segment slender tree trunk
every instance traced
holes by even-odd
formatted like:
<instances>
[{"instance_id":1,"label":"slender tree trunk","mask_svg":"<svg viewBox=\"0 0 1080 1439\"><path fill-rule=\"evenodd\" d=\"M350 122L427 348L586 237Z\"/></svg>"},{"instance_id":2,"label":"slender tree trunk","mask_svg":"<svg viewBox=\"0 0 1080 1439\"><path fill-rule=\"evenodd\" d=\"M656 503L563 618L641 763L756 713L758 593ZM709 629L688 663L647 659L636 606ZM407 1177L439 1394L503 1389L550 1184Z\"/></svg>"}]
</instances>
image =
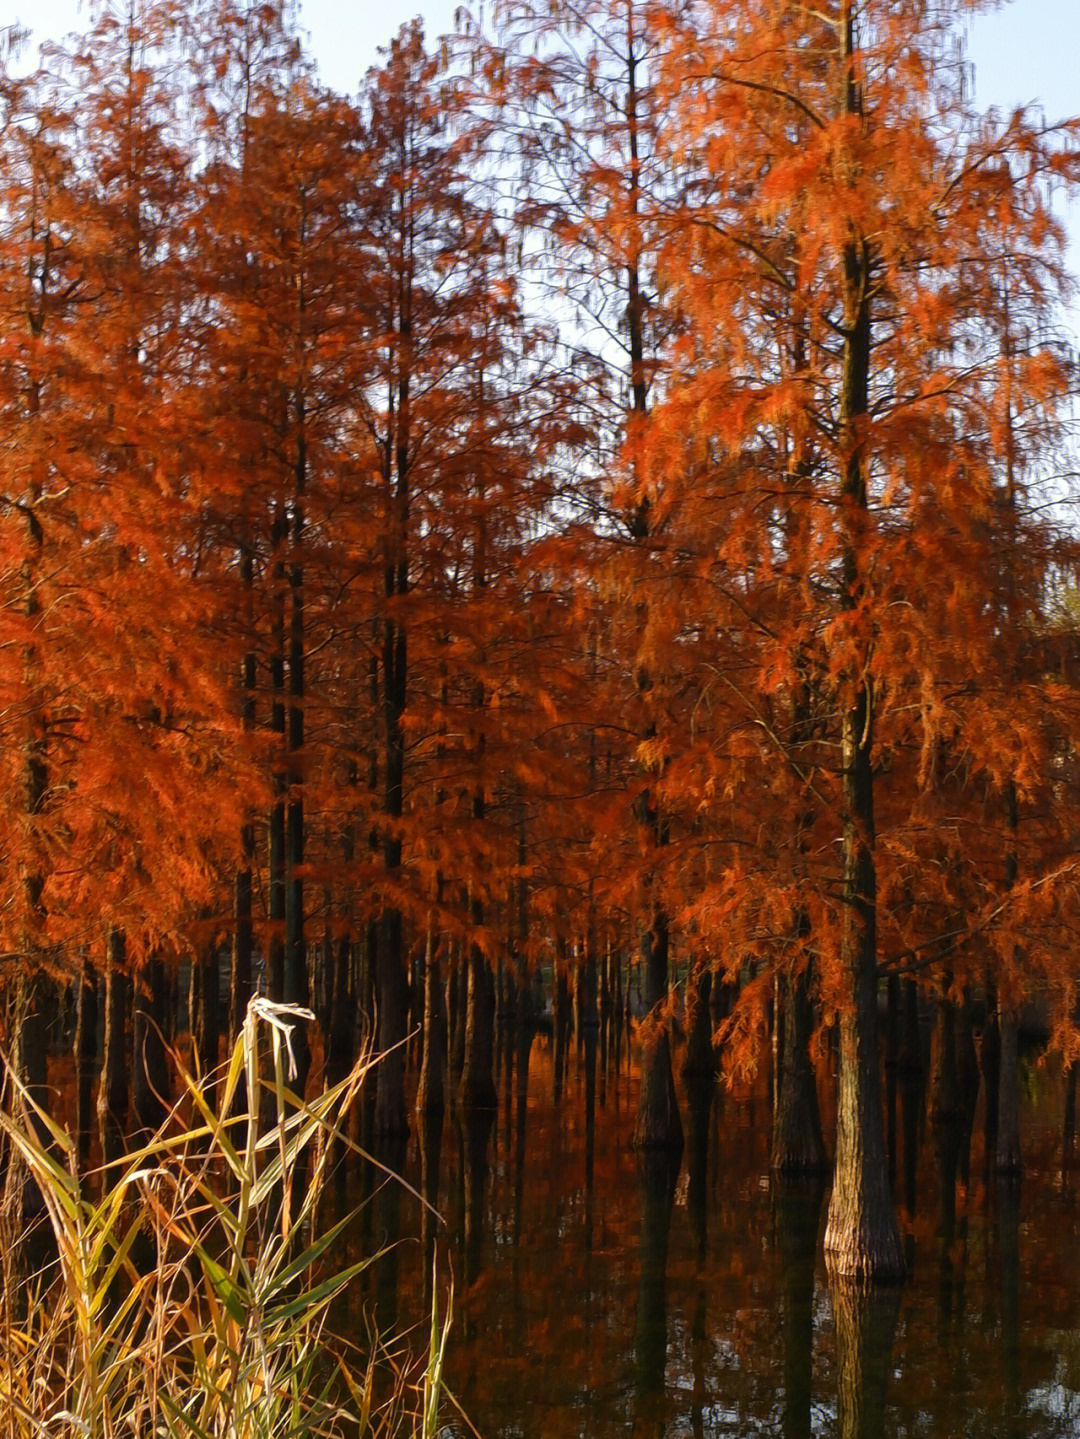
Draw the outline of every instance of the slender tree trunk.
<instances>
[{"instance_id":1,"label":"slender tree trunk","mask_svg":"<svg viewBox=\"0 0 1080 1439\"><path fill-rule=\"evenodd\" d=\"M220 1014L220 983L217 941L210 941L192 966L191 985L191 1028L194 1051L202 1074L205 1078L217 1069L219 1062Z\"/></svg>"},{"instance_id":2,"label":"slender tree trunk","mask_svg":"<svg viewBox=\"0 0 1080 1439\"><path fill-rule=\"evenodd\" d=\"M460 1100L462 1112L467 1120L481 1113L494 1112L497 1108L497 1094L493 1072L494 1017L494 978L485 957L477 945L471 945L468 967L464 1062L460 1083Z\"/></svg>"},{"instance_id":3,"label":"slender tree trunk","mask_svg":"<svg viewBox=\"0 0 1080 1439\"><path fill-rule=\"evenodd\" d=\"M446 1000L449 1032L449 1075L455 1082L459 1081L464 1064L465 1046L465 1019L467 976L464 965L452 957L451 969L447 984Z\"/></svg>"},{"instance_id":4,"label":"slender tree trunk","mask_svg":"<svg viewBox=\"0 0 1080 1439\"><path fill-rule=\"evenodd\" d=\"M304 535L304 497L306 489L306 452L304 399L301 393L296 398L298 434L291 532L292 551L288 575L290 606L288 662L289 672L284 874L285 878L285 943L283 985L285 1003L307 1009L310 999L305 937L303 868L305 843L303 781L305 675L304 576L301 554ZM292 1042L297 1074L291 1082L297 1095L303 1099L311 1060L306 1023L300 1020L292 1026ZM301 291L301 313L304 301Z\"/></svg>"},{"instance_id":5,"label":"slender tree trunk","mask_svg":"<svg viewBox=\"0 0 1080 1439\"><path fill-rule=\"evenodd\" d=\"M92 1091L98 1054L97 1035L98 1011L96 974L85 959L76 982L77 993L76 1024L74 1042L76 1114L75 1119L75 1130L80 1162L85 1164L89 1154L93 1119L92 1110Z\"/></svg>"},{"instance_id":6,"label":"slender tree trunk","mask_svg":"<svg viewBox=\"0 0 1080 1439\"><path fill-rule=\"evenodd\" d=\"M132 1104L137 1123L144 1132L155 1132L167 1115L170 1099L170 1085L164 1038L164 1020L165 967L160 958L148 961L136 980L133 1007L133 1055Z\"/></svg>"},{"instance_id":7,"label":"slender tree trunk","mask_svg":"<svg viewBox=\"0 0 1080 1439\"><path fill-rule=\"evenodd\" d=\"M843 910L841 952L844 992L839 1021L840 1055L835 1176L825 1238L825 1255L831 1273L836 1279L895 1280L904 1277L905 1265L887 1171L877 1046L877 963L873 745L873 707L864 665L853 659L845 680L845 705L841 721ZM840 495L844 533L842 558L844 610L854 611L863 591L864 545L869 523L861 432L869 409L869 375L871 347L870 253L867 241L851 241L844 250L844 326L840 437L847 456ZM856 117L861 109L855 72L854 17L846 0L842 13L843 112Z\"/></svg>"},{"instance_id":8,"label":"slender tree trunk","mask_svg":"<svg viewBox=\"0 0 1080 1439\"><path fill-rule=\"evenodd\" d=\"M642 957L646 983L647 1031L643 1039L641 1088L633 1144L638 1149L665 1149L677 1153L683 1146L683 1132L672 1071L668 1021L660 1014L668 993L668 937L666 913L658 906L654 912L653 925L642 936Z\"/></svg>"},{"instance_id":9,"label":"slender tree trunk","mask_svg":"<svg viewBox=\"0 0 1080 1439\"><path fill-rule=\"evenodd\" d=\"M30 1106L35 1105L48 1113L50 1108L47 1063L49 1019L50 982L40 971L32 974L20 974L16 981L14 995L8 1005L9 1033L12 1037L10 1059L13 1070L21 1082L27 1103L26 1122L42 1147L52 1148L49 1132ZM39 1215L44 1207L41 1193L24 1162L14 1153L10 1152L7 1167L3 1210L18 1222Z\"/></svg>"},{"instance_id":10,"label":"slender tree trunk","mask_svg":"<svg viewBox=\"0 0 1080 1439\"><path fill-rule=\"evenodd\" d=\"M442 1116L445 1109L444 1077L446 1061L446 1042L442 1000L443 992L437 943L433 926L429 924L424 980L423 1055L415 1105L418 1115Z\"/></svg>"},{"instance_id":11,"label":"slender tree trunk","mask_svg":"<svg viewBox=\"0 0 1080 1439\"><path fill-rule=\"evenodd\" d=\"M287 533L284 505L279 503L272 527L272 544L274 553L272 611L272 649L269 668L271 688L270 728L280 746L275 755L273 780L274 798L269 818L268 839L268 903L269 933L267 951L267 997L277 1004L283 1002L285 995L286 851L286 802L287 784L285 681L285 593L286 567L282 553Z\"/></svg>"},{"instance_id":12,"label":"slender tree trunk","mask_svg":"<svg viewBox=\"0 0 1080 1439\"><path fill-rule=\"evenodd\" d=\"M816 1080L809 1053L809 1045L813 1029L813 1004L811 996L809 967L805 967L794 976L783 976L783 991L786 997L784 1035L770 1165L774 1171L791 1175L821 1172L830 1167L822 1132Z\"/></svg>"},{"instance_id":13,"label":"slender tree trunk","mask_svg":"<svg viewBox=\"0 0 1080 1439\"><path fill-rule=\"evenodd\" d=\"M558 1106L562 1098L565 1074L567 1040L569 1031L569 1013L570 1003L569 988L564 959L560 954L554 978L553 1009L553 1101ZM560 938L560 950L564 947Z\"/></svg>"},{"instance_id":14,"label":"slender tree trunk","mask_svg":"<svg viewBox=\"0 0 1080 1439\"><path fill-rule=\"evenodd\" d=\"M118 1158L122 1151L127 1128L129 1103L127 1030L130 1005L130 982L124 968L126 960L124 932L115 929L110 932L108 944L109 951L105 976L103 1050L103 1063L97 1102L97 1110L103 1154L107 1162Z\"/></svg>"},{"instance_id":15,"label":"slender tree trunk","mask_svg":"<svg viewBox=\"0 0 1080 1439\"><path fill-rule=\"evenodd\" d=\"M1018 1051L1019 1021L1015 1010L1010 1009L1000 1015L1000 1046L998 1119L994 1163L995 1170L1000 1174L1019 1176L1023 1169L1019 1117L1019 1068Z\"/></svg>"},{"instance_id":16,"label":"slender tree trunk","mask_svg":"<svg viewBox=\"0 0 1080 1439\"><path fill-rule=\"evenodd\" d=\"M960 1116L960 1100L956 1042L956 1008L946 994L940 994L936 1002L936 1023L928 1084L927 1113L932 1125L958 1120Z\"/></svg>"},{"instance_id":17,"label":"slender tree trunk","mask_svg":"<svg viewBox=\"0 0 1080 1439\"><path fill-rule=\"evenodd\" d=\"M713 1081L719 1068L714 1047L710 1003L713 975L707 963L697 962L688 983L687 1022L687 1045L681 1072L685 1080Z\"/></svg>"},{"instance_id":18,"label":"slender tree trunk","mask_svg":"<svg viewBox=\"0 0 1080 1439\"><path fill-rule=\"evenodd\" d=\"M242 828L241 839L243 863L234 880L234 930L231 959L228 1021L230 1041L235 1042L242 1028L248 1004L253 994L253 872L255 853L255 827L249 820ZM256 656L252 648L244 653L241 674L242 682L241 721L246 736L255 729ZM241 560L241 578L244 591L249 632L252 626L253 559L251 545L244 543Z\"/></svg>"},{"instance_id":19,"label":"slender tree trunk","mask_svg":"<svg viewBox=\"0 0 1080 1439\"><path fill-rule=\"evenodd\" d=\"M396 908L390 908L384 913L381 925L377 968L378 984L378 1045L381 1057L378 1066L374 1124L379 1140L396 1139L409 1132L404 1093L405 1054L403 1042L406 1034L408 991L404 965L401 914Z\"/></svg>"}]
</instances>

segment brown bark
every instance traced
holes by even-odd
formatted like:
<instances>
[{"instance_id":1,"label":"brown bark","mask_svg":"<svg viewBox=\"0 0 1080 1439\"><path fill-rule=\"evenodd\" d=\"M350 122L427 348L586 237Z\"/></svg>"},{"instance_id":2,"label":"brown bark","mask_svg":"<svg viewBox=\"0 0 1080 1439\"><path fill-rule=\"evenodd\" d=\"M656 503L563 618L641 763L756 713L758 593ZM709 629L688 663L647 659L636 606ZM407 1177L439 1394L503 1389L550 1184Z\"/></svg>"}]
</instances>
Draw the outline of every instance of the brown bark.
<instances>
[{"instance_id":1,"label":"brown bark","mask_svg":"<svg viewBox=\"0 0 1080 1439\"><path fill-rule=\"evenodd\" d=\"M770 1166L774 1171L791 1175L816 1173L829 1169L829 1160L823 1139L815 1073L810 1060L809 1045L813 1030L813 1008L808 970L804 969L794 976L783 976L781 992L785 999L784 1037L781 1052Z\"/></svg>"},{"instance_id":2,"label":"brown bark","mask_svg":"<svg viewBox=\"0 0 1080 1439\"><path fill-rule=\"evenodd\" d=\"M110 933L108 963L105 975L103 1054L102 1070L97 1100L97 1111L103 1154L107 1162L118 1157L121 1152L127 1127L129 1098L127 1029L130 1004L130 982L123 968L125 957L125 940L122 932L114 930Z\"/></svg>"},{"instance_id":3,"label":"brown bark","mask_svg":"<svg viewBox=\"0 0 1080 1439\"><path fill-rule=\"evenodd\" d=\"M80 1162L85 1163L89 1153L92 1123L92 1092L98 1055L97 1050L98 999L96 975L91 966L85 961L76 982L76 1025L74 1044L76 1110L75 1119L75 1132Z\"/></svg>"},{"instance_id":4,"label":"brown bark","mask_svg":"<svg viewBox=\"0 0 1080 1439\"><path fill-rule=\"evenodd\" d=\"M863 657L853 660L844 679L846 693L841 721L843 913L841 944L844 999L839 1022L839 1070L835 1178L825 1238L825 1255L830 1272L839 1279L896 1280L904 1276L905 1266L887 1170L877 1049L877 954L874 837L873 707ZM869 374L871 354L870 247L864 239L852 240L844 247L844 345L839 437L847 454L840 492L844 531L842 558L844 610L854 610L863 590L863 542L869 523L862 434L869 408ZM855 71L855 20L845 0L841 24L843 112L858 117L861 109Z\"/></svg>"},{"instance_id":5,"label":"brown bark","mask_svg":"<svg viewBox=\"0 0 1080 1439\"><path fill-rule=\"evenodd\" d=\"M658 907L654 915L653 926L642 935L642 958L645 975L645 998L648 1011L642 1048L639 1104L633 1139L634 1148L682 1151L684 1136L672 1071L668 1021L661 1013L668 994L668 935L666 914Z\"/></svg>"},{"instance_id":6,"label":"brown bark","mask_svg":"<svg viewBox=\"0 0 1080 1439\"><path fill-rule=\"evenodd\" d=\"M479 946L473 945L470 951L467 982L464 1061L459 1088L459 1095L462 1112L466 1119L484 1113L494 1113L497 1108L497 1094L493 1071L494 1025L494 977Z\"/></svg>"},{"instance_id":7,"label":"brown bark","mask_svg":"<svg viewBox=\"0 0 1080 1439\"><path fill-rule=\"evenodd\" d=\"M994 1168L999 1174L1019 1176L1023 1169L1019 1117L1019 1059L1018 1054L1019 1022L1015 1010L1007 1010L1000 1015L1000 1046L997 1130L994 1154Z\"/></svg>"},{"instance_id":8,"label":"brown bark","mask_svg":"<svg viewBox=\"0 0 1080 1439\"><path fill-rule=\"evenodd\" d=\"M433 932L430 928L424 972L423 1052L415 1104L417 1115L441 1116L445 1108L444 1076L446 1061L446 1039L442 1000L443 995L438 948Z\"/></svg>"},{"instance_id":9,"label":"brown bark","mask_svg":"<svg viewBox=\"0 0 1080 1439\"><path fill-rule=\"evenodd\" d=\"M150 960L137 978L133 1003L133 1047L132 1102L135 1118L141 1129L147 1132L156 1131L167 1114L170 1098L170 1082L164 1039L164 1011L165 971L161 960Z\"/></svg>"}]
</instances>

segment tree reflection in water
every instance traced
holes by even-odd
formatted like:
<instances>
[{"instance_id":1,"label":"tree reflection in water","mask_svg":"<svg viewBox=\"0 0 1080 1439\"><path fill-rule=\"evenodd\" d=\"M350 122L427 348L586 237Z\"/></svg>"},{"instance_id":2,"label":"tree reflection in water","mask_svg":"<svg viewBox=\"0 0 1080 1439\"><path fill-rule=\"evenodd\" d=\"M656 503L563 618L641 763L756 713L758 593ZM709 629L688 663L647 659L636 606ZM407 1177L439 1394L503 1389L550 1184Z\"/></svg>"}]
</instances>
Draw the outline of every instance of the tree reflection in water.
<instances>
[{"instance_id":1,"label":"tree reflection in water","mask_svg":"<svg viewBox=\"0 0 1080 1439\"><path fill-rule=\"evenodd\" d=\"M405 1175L440 1211L446 1223L426 1223L417 1200L378 1190L366 1217L365 1249L394 1232L396 1211L402 1242L351 1315L375 1300L385 1315L395 1285L399 1325L422 1324L432 1238L439 1233L438 1260L455 1285L455 1321L447 1378L484 1439L610 1439L631 1434L687 1439L734 1435L789 1439L1008 1436L1012 1439L1076 1439L1080 1381L1080 1205L1062 1178L1064 1081L1034 1069L1023 1090L1026 1152L1022 1226L1014 1187L983 1184L983 1100L975 1123L970 1186L963 1184L970 1121L904 1125L904 1087L918 1077L897 1064L897 1185L912 1200L906 1224L913 1265L907 1288L870 1295L827 1289L821 1251L822 1186L782 1186L770 1177L765 1086L758 1076L754 1124L747 1088L682 1089L688 1168L681 1173L662 1155L637 1155L628 1143L637 1075L609 1062L605 1108L588 1080L586 1047L569 1046L560 1107L552 1104L552 1038L540 1035L525 1068L517 1055L510 1118L500 1109L494 1155L490 1121L467 1133L452 1112L441 1135L414 1135ZM463 1439L468 1431L452 1422L444 1439Z\"/></svg>"}]
</instances>

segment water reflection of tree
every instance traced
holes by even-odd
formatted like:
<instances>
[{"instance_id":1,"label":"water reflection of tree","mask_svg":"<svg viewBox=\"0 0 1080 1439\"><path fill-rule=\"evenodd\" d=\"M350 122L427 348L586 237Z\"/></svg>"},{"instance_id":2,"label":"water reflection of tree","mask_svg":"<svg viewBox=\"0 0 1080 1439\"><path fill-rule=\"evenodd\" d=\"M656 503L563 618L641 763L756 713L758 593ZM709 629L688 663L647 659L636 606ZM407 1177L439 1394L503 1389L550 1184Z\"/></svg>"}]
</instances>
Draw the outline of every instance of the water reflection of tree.
<instances>
[{"instance_id":1,"label":"water reflection of tree","mask_svg":"<svg viewBox=\"0 0 1080 1439\"><path fill-rule=\"evenodd\" d=\"M1020 1185L1015 1175L1003 1174L998 1177L995 1186L995 1224L997 1248L1002 1350L1001 1356L1004 1385L1004 1411L1000 1433L1003 1439L1012 1439L1020 1434L1023 1405L1023 1388L1021 1379L1019 1297L1020 1261L1019 1232Z\"/></svg>"},{"instance_id":2,"label":"water reflection of tree","mask_svg":"<svg viewBox=\"0 0 1080 1439\"><path fill-rule=\"evenodd\" d=\"M901 1291L898 1286L888 1285L871 1288L836 1282L829 1286L836 1330L839 1439L880 1439L885 1432L886 1393L892 1347L900 1308Z\"/></svg>"},{"instance_id":3,"label":"water reflection of tree","mask_svg":"<svg viewBox=\"0 0 1080 1439\"><path fill-rule=\"evenodd\" d=\"M646 1150L641 1153L638 1166L638 1183L640 1207L640 1270L634 1341L637 1412L636 1433L645 1432L650 1419L655 1416L658 1427L657 1432L662 1432L662 1407L657 1401L663 1397L667 1356L667 1259L675 1190L680 1165L679 1158L664 1150Z\"/></svg>"},{"instance_id":4,"label":"water reflection of tree","mask_svg":"<svg viewBox=\"0 0 1080 1439\"><path fill-rule=\"evenodd\" d=\"M782 1266L782 1297L784 1352L784 1402L783 1439L808 1439L812 1432L813 1311L816 1249L824 1194L824 1178L818 1175L799 1179L774 1178L773 1209L775 1242Z\"/></svg>"}]
</instances>

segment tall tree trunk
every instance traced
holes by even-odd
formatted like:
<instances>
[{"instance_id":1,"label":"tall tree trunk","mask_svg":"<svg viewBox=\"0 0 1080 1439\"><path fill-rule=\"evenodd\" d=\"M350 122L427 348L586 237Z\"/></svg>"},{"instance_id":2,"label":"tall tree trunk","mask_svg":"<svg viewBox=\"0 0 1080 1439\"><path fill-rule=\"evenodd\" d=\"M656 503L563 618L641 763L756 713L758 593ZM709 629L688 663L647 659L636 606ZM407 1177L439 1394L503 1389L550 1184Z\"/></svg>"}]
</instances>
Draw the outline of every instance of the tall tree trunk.
<instances>
[{"instance_id":1,"label":"tall tree trunk","mask_svg":"<svg viewBox=\"0 0 1080 1439\"><path fill-rule=\"evenodd\" d=\"M404 965L401 912L391 907L384 913L379 931L380 941L377 964L378 998L378 1044L380 1059L378 1066L374 1122L376 1135L382 1140L396 1140L409 1131L404 1094L405 1054L404 1050L408 1005L408 988Z\"/></svg>"},{"instance_id":2,"label":"tall tree trunk","mask_svg":"<svg viewBox=\"0 0 1080 1439\"><path fill-rule=\"evenodd\" d=\"M688 982L687 1011L687 1045L681 1072L684 1080L713 1081L719 1071L713 1041L713 1032L710 1003L713 975L707 962L697 961Z\"/></svg>"},{"instance_id":3,"label":"tall tree trunk","mask_svg":"<svg viewBox=\"0 0 1080 1439\"><path fill-rule=\"evenodd\" d=\"M140 1128L147 1133L157 1131L167 1114L170 1100L170 1085L164 1038L165 1015L164 1011L165 969L161 959L152 959L145 966L135 981L135 994L133 1004L133 1058L132 1101L135 1118Z\"/></svg>"},{"instance_id":4,"label":"tall tree trunk","mask_svg":"<svg viewBox=\"0 0 1080 1439\"><path fill-rule=\"evenodd\" d=\"M97 1036L98 1010L96 974L88 961L84 960L76 984L76 1025L74 1043L76 1113L75 1118L75 1132L80 1162L85 1164L89 1154L93 1119L92 1110L92 1091L98 1054Z\"/></svg>"},{"instance_id":5,"label":"tall tree trunk","mask_svg":"<svg viewBox=\"0 0 1080 1439\"><path fill-rule=\"evenodd\" d=\"M285 944L283 986L285 1003L303 1008L309 1007L309 985L305 939L303 866L305 838L304 828L303 771L305 678L304 659L304 578L301 554L304 535L304 497L306 489L306 451L304 398L300 393L295 399L298 431L291 533L291 556L288 575L290 602L288 665L289 669L289 699L287 729L287 795L285 817ZM292 1027L292 1042L297 1074L292 1082L296 1094L303 1099L311 1061L306 1022L298 1021ZM301 290L301 317L305 298Z\"/></svg>"},{"instance_id":6,"label":"tall tree trunk","mask_svg":"<svg viewBox=\"0 0 1080 1439\"><path fill-rule=\"evenodd\" d=\"M555 967L553 1001L553 1101L557 1105L561 1102L565 1076L566 1054L570 1023L570 1000L568 979L565 964L565 943L561 935L558 942L559 955Z\"/></svg>"},{"instance_id":7,"label":"tall tree trunk","mask_svg":"<svg viewBox=\"0 0 1080 1439\"><path fill-rule=\"evenodd\" d=\"M442 1000L443 992L437 943L435 937L433 923L429 924L424 976L423 1054L415 1104L417 1114L441 1117L445 1109L444 1077L446 1061L446 1041Z\"/></svg>"},{"instance_id":8,"label":"tall tree trunk","mask_svg":"<svg viewBox=\"0 0 1080 1439\"><path fill-rule=\"evenodd\" d=\"M103 1155L107 1163L121 1155L127 1127L129 1102L127 1029L130 1000L130 981L125 971L126 949L123 932L115 929L109 935L107 965L105 973L103 1063L97 1102L97 1110Z\"/></svg>"},{"instance_id":9,"label":"tall tree trunk","mask_svg":"<svg viewBox=\"0 0 1080 1439\"><path fill-rule=\"evenodd\" d=\"M275 739L273 786L274 797L270 812L268 834L268 906L269 928L266 985L268 998L277 1004L283 1002L285 995L286 853L286 797L288 781L286 747L285 666L285 594L286 568L282 552L288 534L284 506L279 502L272 526L272 547L274 552L272 610L272 647L269 667L271 690L270 726Z\"/></svg>"},{"instance_id":10,"label":"tall tree trunk","mask_svg":"<svg viewBox=\"0 0 1080 1439\"><path fill-rule=\"evenodd\" d=\"M839 1022L840 1054L835 1175L825 1238L825 1255L831 1273L839 1279L894 1280L904 1277L905 1264L887 1170L877 1046L877 964L873 746L873 709L865 664L853 659L845 677L845 694L841 725L843 902L841 956L844 990ZM843 608L850 612L859 605L863 589L864 543L869 524L862 432L869 409L869 374L871 351L870 248L866 240L850 241L844 251L843 369L839 437L847 457L840 492L843 526ZM842 109L846 115L859 116L861 107L855 69L854 17L846 0L842 12Z\"/></svg>"},{"instance_id":11,"label":"tall tree trunk","mask_svg":"<svg viewBox=\"0 0 1080 1439\"><path fill-rule=\"evenodd\" d=\"M194 1052L204 1079L215 1072L219 1063L220 1015L220 980L217 941L212 939L205 947L200 957L193 962L191 976L191 1028Z\"/></svg>"},{"instance_id":12,"label":"tall tree trunk","mask_svg":"<svg viewBox=\"0 0 1080 1439\"><path fill-rule=\"evenodd\" d=\"M1019 1062L1018 1051L1019 1021L1015 1010L1009 1009L1000 1015L1000 1047L998 1117L994 1162L994 1168L1000 1174L1019 1176L1023 1169L1019 1117Z\"/></svg>"},{"instance_id":13,"label":"tall tree trunk","mask_svg":"<svg viewBox=\"0 0 1080 1439\"><path fill-rule=\"evenodd\" d=\"M468 966L464 1062L460 1083L460 1100L462 1112L467 1121L481 1113L494 1113L497 1108L497 1094L493 1072L494 1022L494 978L486 959L478 945L472 944Z\"/></svg>"},{"instance_id":14,"label":"tall tree trunk","mask_svg":"<svg viewBox=\"0 0 1080 1439\"><path fill-rule=\"evenodd\" d=\"M252 877L255 853L255 832L253 823L249 821L242 827L241 840L243 863L234 880L234 931L231 957L228 1023L230 1041L235 1042L240 1033L253 991L253 884ZM241 671L242 686L241 717L244 732L247 736L254 730L256 714L255 696L256 676L256 655L250 647L244 654ZM249 540L242 548L241 574L249 632L252 626L253 554Z\"/></svg>"},{"instance_id":15,"label":"tall tree trunk","mask_svg":"<svg viewBox=\"0 0 1080 1439\"><path fill-rule=\"evenodd\" d=\"M10 1060L14 1074L19 1078L27 1104L26 1121L41 1147L51 1148L49 1129L40 1121L31 1105L48 1113L50 1108L47 1066L50 991L52 987L45 975L38 971L30 974L19 974L8 1007L8 1032L11 1036ZM17 1222L39 1215L44 1207L41 1193L24 1161L13 1152L8 1157L3 1210Z\"/></svg>"},{"instance_id":16,"label":"tall tree trunk","mask_svg":"<svg viewBox=\"0 0 1080 1439\"><path fill-rule=\"evenodd\" d=\"M813 1029L813 1005L810 989L809 965L796 974L782 976L782 993L785 997L785 1019L770 1165L774 1171L791 1175L820 1172L830 1167L822 1132L816 1080L809 1053L809 1045Z\"/></svg>"},{"instance_id":17,"label":"tall tree trunk","mask_svg":"<svg viewBox=\"0 0 1080 1439\"><path fill-rule=\"evenodd\" d=\"M641 1086L637 1118L633 1135L633 1145L640 1149L664 1149L679 1153L683 1144L683 1134L672 1070L668 1021L661 1015L668 993L668 940L667 917L662 907L656 906L652 926L642 935L642 957L645 974L646 1032L643 1039Z\"/></svg>"}]
</instances>

